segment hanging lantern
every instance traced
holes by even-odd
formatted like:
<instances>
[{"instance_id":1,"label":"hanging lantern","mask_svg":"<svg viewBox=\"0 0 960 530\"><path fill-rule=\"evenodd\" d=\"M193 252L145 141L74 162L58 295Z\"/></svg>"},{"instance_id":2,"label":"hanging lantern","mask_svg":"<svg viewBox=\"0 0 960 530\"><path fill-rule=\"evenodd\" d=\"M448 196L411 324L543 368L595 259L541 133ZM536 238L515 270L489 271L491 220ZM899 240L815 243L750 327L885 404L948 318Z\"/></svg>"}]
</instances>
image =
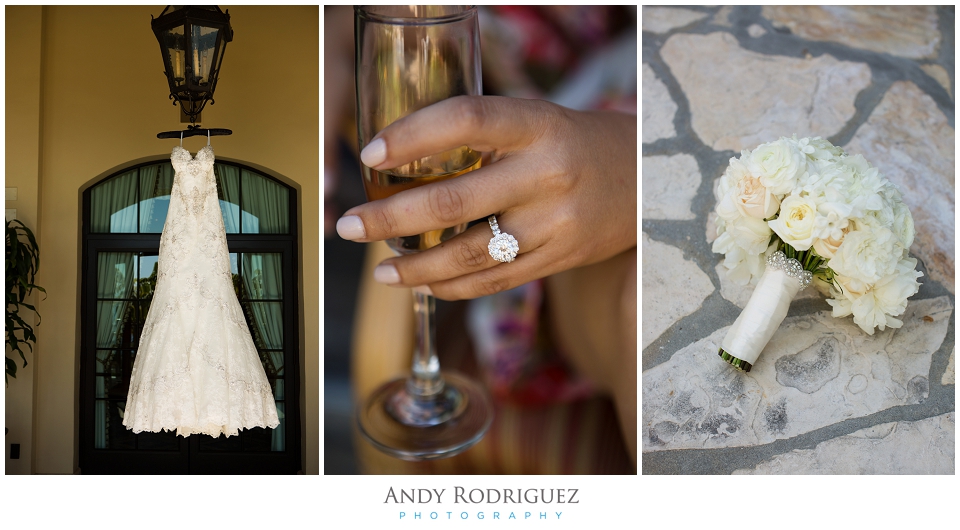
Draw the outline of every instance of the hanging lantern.
<instances>
[{"instance_id":1,"label":"hanging lantern","mask_svg":"<svg viewBox=\"0 0 960 530\"><path fill-rule=\"evenodd\" d=\"M152 19L151 26L159 42L165 67L165 71L174 105L179 104L183 112L194 126L200 118L200 113L207 102L214 103L213 97L226 45L234 37L229 22L229 12L224 13L218 6L167 6L157 19Z\"/></svg>"}]
</instances>

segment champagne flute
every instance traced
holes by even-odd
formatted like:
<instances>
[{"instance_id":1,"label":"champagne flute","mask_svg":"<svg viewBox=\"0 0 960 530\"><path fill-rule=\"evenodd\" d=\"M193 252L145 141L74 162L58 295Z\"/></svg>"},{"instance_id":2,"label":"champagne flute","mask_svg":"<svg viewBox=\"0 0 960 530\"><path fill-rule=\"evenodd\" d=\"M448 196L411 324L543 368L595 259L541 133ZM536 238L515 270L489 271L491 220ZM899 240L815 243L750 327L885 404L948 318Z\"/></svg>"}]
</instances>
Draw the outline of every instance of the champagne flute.
<instances>
[{"instance_id":1,"label":"champagne flute","mask_svg":"<svg viewBox=\"0 0 960 530\"><path fill-rule=\"evenodd\" d=\"M355 6L357 115L359 147L364 148L375 134L394 121L431 104L456 95L481 95L480 55L477 10L474 6ZM479 442L490 426L494 411L486 391L473 380L452 372L441 373L435 349L434 297L414 292L417 340L410 376L385 383L358 407L357 418L361 434L381 451L401 459L416 461L453 456ZM383 172L361 165L367 200L378 200L412 188L457 177L480 167L481 154L464 146L426 157ZM466 224L390 239L387 245L402 255L427 250L464 231Z\"/></svg>"}]
</instances>

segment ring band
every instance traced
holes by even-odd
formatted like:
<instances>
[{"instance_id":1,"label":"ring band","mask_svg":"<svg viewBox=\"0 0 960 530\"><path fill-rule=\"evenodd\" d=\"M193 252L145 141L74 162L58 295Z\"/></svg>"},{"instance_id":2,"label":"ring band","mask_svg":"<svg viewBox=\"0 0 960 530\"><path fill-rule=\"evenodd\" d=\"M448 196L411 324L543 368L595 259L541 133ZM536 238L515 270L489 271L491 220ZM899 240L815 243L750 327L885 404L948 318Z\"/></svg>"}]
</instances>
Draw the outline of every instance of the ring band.
<instances>
[{"instance_id":1,"label":"ring band","mask_svg":"<svg viewBox=\"0 0 960 530\"><path fill-rule=\"evenodd\" d=\"M488 244L488 251L491 257L495 260L502 263L508 263L514 261L519 249L518 241L511 235L500 231L497 220L495 215L491 215L488 220L493 235Z\"/></svg>"}]
</instances>

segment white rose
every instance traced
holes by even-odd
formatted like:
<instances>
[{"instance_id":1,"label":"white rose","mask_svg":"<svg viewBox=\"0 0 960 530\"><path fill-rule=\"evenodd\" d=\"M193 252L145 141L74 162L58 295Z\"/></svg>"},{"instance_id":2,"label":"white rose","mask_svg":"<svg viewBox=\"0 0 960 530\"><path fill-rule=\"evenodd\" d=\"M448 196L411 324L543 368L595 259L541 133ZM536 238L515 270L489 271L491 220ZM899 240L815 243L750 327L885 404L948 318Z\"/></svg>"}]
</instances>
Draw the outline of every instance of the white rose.
<instances>
[{"instance_id":1,"label":"white rose","mask_svg":"<svg viewBox=\"0 0 960 530\"><path fill-rule=\"evenodd\" d=\"M806 251L811 247L814 241L814 233L817 205L813 197L802 197L798 195L791 195L782 201L779 218L768 222L769 226L783 241L799 251Z\"/></svg>"},{"instance_id":2,"label":"white rose","mask_svg":"<svg viewBox=\"0 0 960 530\"><path fill-rule=\"evenodd\" d=\"M742 213L747 216L759 219L764 219L772 216L779 210L780 202L774 194L767 188L761 184L759 179L748 174L739 182L737 191L736 204Z\"/></svg>"},{"instance_id":3,"label":"white rose","mask_svg":"<svg viewBox=\"0 0 960 530\"><path fill-rule=\"evenodd\" d=\"M727 194L732 194L734 204L741 215L761 219L773 216L778 210L780 206L780 201L771 191L762 184L757 176L751 174L745 164L740 160L734 158L730 160L730 164L725 172L723 182L732 184L731 189L724 190ZM722 185L721 189L727 187Z\"/></svg>"},{"instance_id":4,"label":"white rose","mask_svg":"<svg viewBox=\"0 0 960 530\"><path fill-rule=\"evenodd\" d=\"M868 284L874 284L883 277L893 273L902 254L902 250L899 246L899 242L890 230L881 226L868 227L859 223L856 231L848 233L832 259L828 262L828 266L838 274L855 278Z\"/></svg>"},{"instance_id":5,"label":"white rose","mask_svg":"<svg viewBox=\"0 0 960 530\"><path fill-rule=\"evenodd\" d=\"M763 185L776 195L781 196L792 192L796 186L798 178L806 172L806 157L790 139L782 138L774 142L763 144L753 151L745 161L750 173L758 177Z\"/></svg>"},{"instance_id":6,"label":"white rose","mask_svg":"<svg viewBox=\"0 0 960 530\"><path fill-rule=\"evenodd\" d=\"M813 244L813 247L818 255L826 259L833 258L837 250L843 241L843 237L849 232L849 227L841 231L841 238L832 238L832 237L816 239Z\"/></svg>"}]
</instances>

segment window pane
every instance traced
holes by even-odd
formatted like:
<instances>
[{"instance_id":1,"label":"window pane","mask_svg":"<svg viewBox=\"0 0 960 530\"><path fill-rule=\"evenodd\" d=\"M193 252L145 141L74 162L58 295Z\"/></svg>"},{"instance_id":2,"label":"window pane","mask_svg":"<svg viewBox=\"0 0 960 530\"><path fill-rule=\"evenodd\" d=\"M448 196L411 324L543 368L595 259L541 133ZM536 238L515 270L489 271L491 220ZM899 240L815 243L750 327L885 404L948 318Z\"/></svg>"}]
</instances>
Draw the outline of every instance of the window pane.
<instances>
[{"instance_id":1,"label":"window pane","mask_svg":"<svg viewBox=\"0 0 960 530\"><path fill-rule=\"evenodd\" d=\"M94 447L98 449L107 449L107 430L106 426L107 408L108 403L104 400L97 400L95 403L95 419L94 434L95 442Z\"/></svg>"},{"instance_id":2,"label":"window pane","mask_svg":"<svg viewBox=\"0 0 960 530\"><path fill-rule=\"evenodd\" d=\"M266 375L269 378L283 377L284 360L282 351L258 351ZM275 396L275 399L282 399L279 397Z\"/></svg>"},{"instance_id":3,"label":"window pane","mask_svg":"<svg viewBox=\"0 0 960 530\"><path fill-rule=\"evenodd\" d=\"M272 381L273 385L273 390L275 400L284 400L284 381L281 377Z\"/></svg>"},{"instance_id":4,"label":"window pane","mask_svg":"<svg viewBox=\"0 0 960 530\"><path fill-rule=\"evenodd\" d=\"M251 299L263 299L278 300L282 298L282 253L244 253L242 257L243 265L243 280L245 291L245 297Z\"/></svg>"},{"instance_id":5,"label":"window pane","mask_svg":"<svg viewBox=\"0 0 960 530\"><path fill-rule=\"evenodd\" d=\"M241 303L253 339L258 349L283 349L283 325L282 304L278 302L248 302Z\"/></svg>"},{"instance_id":6,"label":"window pane","mask_svg":"<svg viewBox=\"0 0 960 530\"><path fill-rule=\"evenodd\" d=\"M242 232L256 234L284 234L289 233L289 194L286 188L260 175L246 170L242 170Z\"/></svg>"},{"instance_id":7,"label":"window pane","mask_svg":"<svg viewBox=\"0 0 960 530\"><path fill-rule=\"evenodd\" d=\"M272 432L271 450L279 452L285 450L285 429L286 425L285 420L285 411L283 402L277 402L277 410L279 421L279 426L276 428L271 430Z\"/></svg>"},{"instance_id":8,"label":"window pane","mask_svg":"<svg viewBox=\"0 0 960 530\"><path fill-rule=\"evenodd\" d=\"M174 171L169 161L161 164L141 167L139 175L140 183L140 233L161 233L166 219L174 177Z\"/></svg>"},{"instance_id":9,"label":"window pane","mask_svg":"<svg viewBox=\"0 0 960 530\"><path fill-rule=\"evenodd\" d=\"M110 398L126 400L128 387L120 376L96 376L96 398Z\"/></svg>"},{"instance_id":10,"label":"window pane","mask_svg":"<svg viewBox=\"0 0 960 530\"><path fill-rule=\"evenodd\" d=\"M98 257L98 275L97 298L130 298L134 297L132 290L135 273L135 254L127 252L99 252Z\"/></svg>"},{"instance_id":11,"label":"window pane","mask_svg":"<svg viewBox=\"0 0 960 530\"><path fill-rule=\"evenodd\" d=\"M134 169L97 185L91 192L91 233L137 233L137 215L136 192L138 171Z\"/></svg>"},{"instance_id":12,"label":"window pane","mask_svg":"<svg viewBox=\"0 0 960 530\"><path fill-rule=\"evenodd\" d=\"M135 449L136 436L122 424L122 417L124 405L123 401L97 399L95 404L94 435L95 447L99 449Z\"/></svg>"},{"instance_id":13,"label":"window pane","mask_svg":"<svg viewBox=\"0 0 960 530\"><path fill-rule=\"evenodd\" d=\"M128 377L133 364L134 352L127 350L96 350L96 374L110 377L119 378L123 377L125 373Z\"/></svg>"},{"instance_id":14,"label":"window pane","mask_svg":"<svg viewBox=\"0 0 960 530\"><path fill-rule=\"evenodd\" d=\"M123 352L116 350L96 350L96 372L99 374L105 374L119 376L122 372L122 358Z\"/></svg>"},{"instance_id":15,"label":"window pane","mask_svg":"<svg viewBox=\"0 0 960 530\"><path fill-rule=\"evenodd\" d=\"M226 233L240 233L240 207L239 168L232 166L215 163L215 173L217 184L217 190Z\"/></svg>"},{"instance_id":16,"label":"window pane","mask_svg":"<svg viewBox=\"0 0 960 530\"><path fill-rule=\"evenodd\" d=\"M122 301L97 301L97 332L96 348L136 348L136 329L134 305L130 302Z\"/></svg>"},{"instance_id":17,"label":"window pane","mask_svg":"<svg viewBox=\"0 0 960 530\"><path fill-rule=\"evenodd\" d=\"M140 299L148 302L146 307L149 307L149 302L152 298L155 291L158 271L158 254L149 252L140 253L137 280L137 284L136 297Z\"/></svg>"},{"instance_id":18,"label":"window pane","mask_svg":"<svg viewBox=\"0 0 960 530\"><path fill-rule=\"evenodd\" d=\"M137 314L137 332L139 336L144 324L155 292L157 279L158 265L158 254L149 252L140 253L136 293L139 310Z\"/></svg>"}]
</instances>

